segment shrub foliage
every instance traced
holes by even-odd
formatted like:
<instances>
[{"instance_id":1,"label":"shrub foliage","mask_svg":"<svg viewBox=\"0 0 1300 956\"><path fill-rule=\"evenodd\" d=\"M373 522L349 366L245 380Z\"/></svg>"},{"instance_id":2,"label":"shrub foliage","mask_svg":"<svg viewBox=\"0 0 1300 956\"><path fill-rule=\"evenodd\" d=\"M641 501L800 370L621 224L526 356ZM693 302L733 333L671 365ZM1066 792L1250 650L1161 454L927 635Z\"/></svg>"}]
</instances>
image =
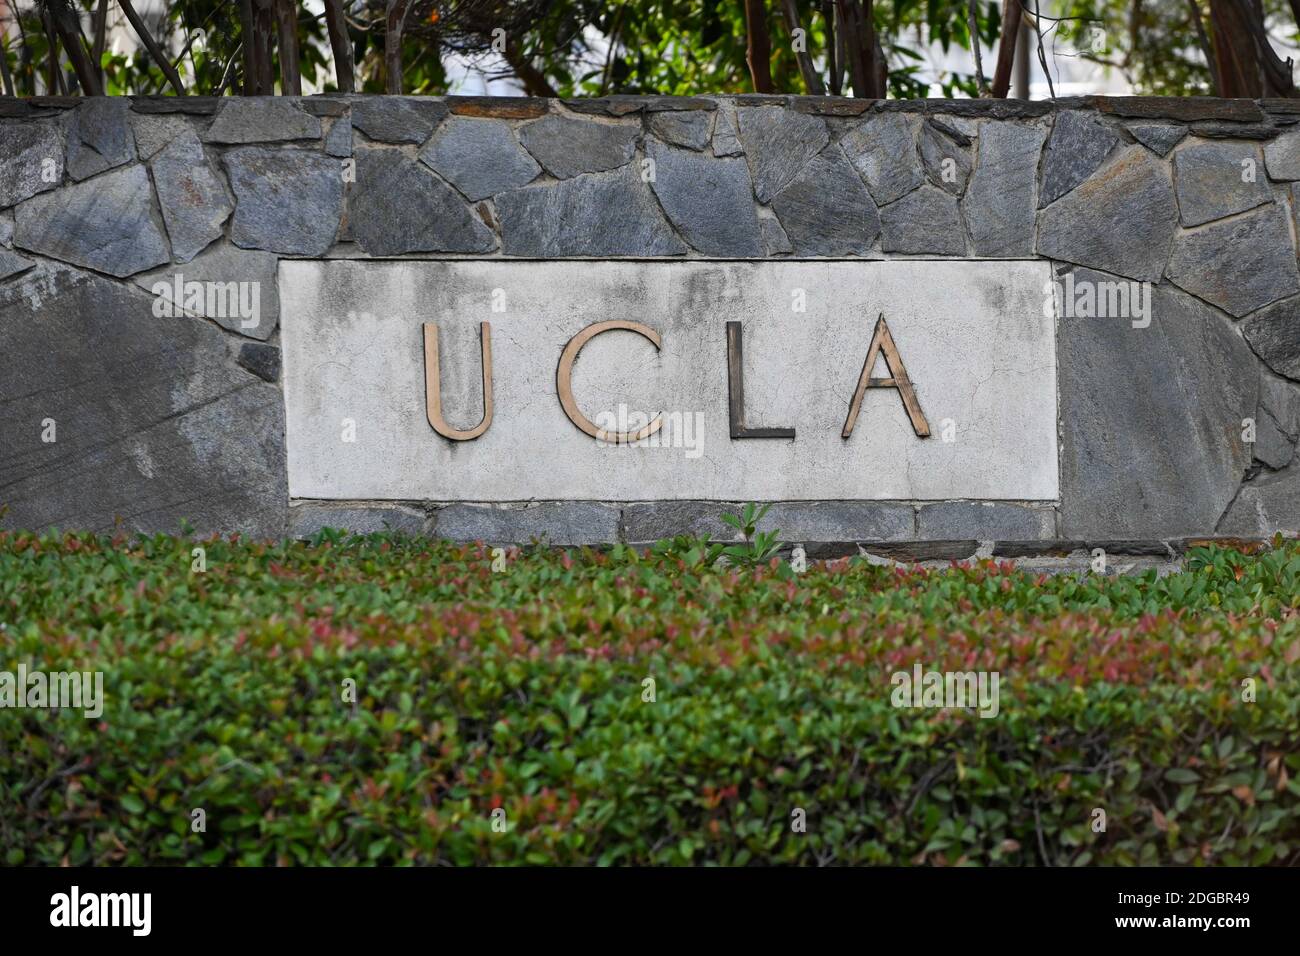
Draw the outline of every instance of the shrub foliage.
<instances>
[{"instance_id":1,"label":"shrub foliage","mask_svg":"<svg viewBox=\"0 0 1300 956\"><path fill-rule=\"evenodd\" d=\"M107 702L97 721L70 710L0 709L0 844L6 864L773 864L1293 864L1300 860L1300 546L1280 543L1260 555L1197 548L1182 572L1167 576L1031 575L991 561L942 569L878 567L856 559L811 565L802 575L776 559L709 567L707 544L678 539L647 552L514 550L494 556L492 549L383 535L352 537L326 531L309 543L0 534L0 669L103 670ZM890 675L920 662L926 670L999 672L1000 713L892 707ZM203 809L207 829L195 833L193 810Z\"/></svg>"}]
</instances>

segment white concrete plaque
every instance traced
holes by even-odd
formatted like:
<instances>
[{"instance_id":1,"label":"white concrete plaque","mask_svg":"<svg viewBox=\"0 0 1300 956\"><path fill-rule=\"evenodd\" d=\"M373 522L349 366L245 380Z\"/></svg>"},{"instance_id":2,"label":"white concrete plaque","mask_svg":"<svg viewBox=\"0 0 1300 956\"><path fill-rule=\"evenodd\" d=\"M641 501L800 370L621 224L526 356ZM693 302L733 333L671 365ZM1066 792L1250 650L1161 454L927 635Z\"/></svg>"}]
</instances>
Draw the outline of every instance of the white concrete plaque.
<instances>
[{"instance_id":1,"label":"white concrete plaque","mask_svg":"<svg viewBox=\"0 0 1300 956\"><path fill-rule=\"evenodd\" d=\"M280 292L290 496L297 498L464 501L713 499L718 500L986 499L1050 500L1058 497L1055 320L1048 307L1049 264L1041 261L390 261L281 261ZM425 326L436 326L444 429L471 431L482 421L481 322L489 325L493 407L489 426L476 437L456 440L434 431L426 393ZM594 330L563 375L561 357L570 341L595 323L637 323L646 330ZM743 372L743 408L729 385L729 323L743 350L731 383ZM880 345L848 437L844 433L872 341ZM643 432L657 429L638 443L618 442L617 434ZM749 437L766 429L794 430L794 437ZM560 397L570 381L574 416L566 412ZM745 430L733 434L733 405Z\"/></svg>"}]
</instances>

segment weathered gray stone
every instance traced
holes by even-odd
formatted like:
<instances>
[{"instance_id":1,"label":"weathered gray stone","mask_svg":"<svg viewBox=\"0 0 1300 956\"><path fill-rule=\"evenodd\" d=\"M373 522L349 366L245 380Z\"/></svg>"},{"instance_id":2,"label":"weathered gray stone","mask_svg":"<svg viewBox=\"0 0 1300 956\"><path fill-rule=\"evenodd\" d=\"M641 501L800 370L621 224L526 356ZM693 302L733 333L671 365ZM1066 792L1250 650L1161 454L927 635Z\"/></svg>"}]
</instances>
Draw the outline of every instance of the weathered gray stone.
<instances>
[{"instance_id":1,"label":"weathered gray stone","mask_svg":"<svg viewBox=\"0 0 1300 956\"><path fill-rule=\"evenodd\" d=\"M504 254L521 256L587 256L610 255L665 256L684 254L687 248L669 227L649 189L635 169L630 166L616 172L588 174L557 183L539 184L505 192L496 197L496 208L501 224Z\"/></svg>"},{"instance_id":2,"label":"weathered gray stone","mask_svg":"<svg viewBox=\"0 0 1300 956\"><path fill-rule=\"evenodd\" d=\"M613 123L579 119L558 115L549 115L521 128L519 134L523 145L547 172L558 179L568 179L583 173L616 169L631 161L640 135L640 127L627 123Z\"/></svg>"},{"instance_id":3,"label":"weathered gray stone","mask_svg":"<svg viewBox=\"0 0 1300 956\"><path fill-rule=\"evenodd\" d=\"M1180 147L1174 155L1176 189L1182 224L1189 227L1198 225L1255 207L1271 201L1270 189L1265 179L1257 173L1261 164L1259 148L1251 144L1228 142L1209 142L1198 140Z\"/></svg>"},{"instance_id":4,"label":"weathered gray stone","mask_svg":"<svg viewBox=\"0 0 1300 956\"><path fill-rule=\"evenodd\" d=\"M914 514L911 505L861 501L836 502L779 502L772 505L759 525L760 530L777 530L781 540L790 542L887 541L905 540L914 537Z\"/></svg>"},{"instance_id":5,"label":"weathered gray stone","mask_svg":"<svg viewBox=\"0 0 1300 956\"><path fill-rule=\"evenodd\" d=\"M738 121L734 104L728 102L720 103L714 115L714 129L711 144L712 152L719 157L739 156L744 154L744 149L738 137Z\"/></svg>"},{"instance_id":6,"label":"weathered gray stone","mask_svg":"<svg viewBox=\"0 0 1300 956\"><path fill-rule=\"evenodd\" d=\"M224 160L236 200L231 239L236 245L291 255L321 255L331 246L339 227L343 206L343 183L339 162L314 151L244 147L225 153Z\"/></svg>"},{"instance_id":7,"label":"weathered gray stone","mask_svg":"<svg viewBox=\"0 0 1300 956\"><path fill-rule=\"evenodd\" d=\"M348 233L368 254L385 256L414 252L488 252L495 248L495 235L472 211L457 193L431 173L426 166L397 150L363 147L356 150L356 180L348 195Z\"/></svg>"},{"instance_id":8,"label":"weathered gray stone","mask_svg":"<svg viewBox=\"0 0 1300 956\"><path fill-rule=\"evenodd\" d=\"M150 179L143 166L133 166L107 173L97 179L69 186L50 194L37 195L16 207L15 244L19 247L114 276L126 277L170 260L167 241L160 224L154 219Z\"/></svg>"},{"instance_id":9,"label":"weathered gray stone","mask_svg":"<svg viewBox=\"0 0 1300 956\"><path fill-rule=\"evenodd\" d=\"M1261 373L1258 411L1255 417L1256 432L1253 452L1255 459L1273 469L1284 469L1294 457L1297 438L1300 437L1300 387L1266 373Z\"/></svg>"},{"instance_id":10,"label":"weathered gray stone","mask_svg":"<svg viewBox=\"0 0 1300 956\"><path fill-rule=\"evenodd\" d=\"M1300 382L1300 297L1291 297L1278 302L1258 311L1242 323L1241 330L1253 350L1274 372Z\"/></svg>"},{"instance_id":11,"label":"weathered gray stone","mask_svg":"<svg viewBox=\"0 0 1300 956\"><path fill-rule=\"evenodd\" d=\"M1193 122L1189 127L1191 135L1207 138L1241 140L1245 139L1261 141L1271 140L1279 134L1279 127L1269 124L1248 124L1220 121Z\"/></svg>"},{"instance_id":12,"label":"weathered gray stone","mask_svg":"<svg viewBox=\"0 0 1300 956\"><path fill-rule=\"evenodd\" d=\"M1061 534L1068 538L1151 538L1209 533L1228 505L1251 460L1251 448L1243 442L1241 422L1256 412L1258 386L1257 361L1229 321L1205 305L1164 284L1153 290L1151 324L1137 329L1128 318L1062 318L1058 328L1058 367L1063 445L1061 464ZM1112 277L1076 269L1076 283L1113 281Z\"/></svg>"},{"instance_id":13,"label":"weathered gray stone","mask_svg":"<svg viewBox=\"0 0 1300 956\"><path fill-rule=\"evenodd\" d=\"M840 148L857 171L866 181L870 194L878 205L890 203L919 186L925 179L916 145L920 122L918 117L895 113L871 114L851 129L840 141Z\"/></svg>"},{"instance_id":14,"label":"weathered gray stone","mask_svg":"<svg viewBox=\"0 0 1300 956\"><path fill-rule=\"evenodd\" d=\"M690 245L703 254L722 257L756 257L761 255L761 240L747 165L740 159L721 159L663 145L654 140L647 140L646 153L655 164L655 176L651 186L669 219ZM689 115L707 118L708 113L696 112ZM678 114L653 114L659 116Z\"/></svg>"},{"instance_id":15,"label":"weathered gray stone","mask_svg":"<svg viewBox=\"0 0 1300 956\"><path fill-rule=\"evenodd\" d=\"M441 101L427 97L411 96L358 96L350 99L352 126L373 141L399 144L406 143L423 144L448 113L448 107Z\"/></svg>"},{"instance_id":16,"label":"weathered gray stone","mask_svg":"<svg viewBox=\"0 0 1300 956\"><path fill-rule=\"evenodd\" d=\"M143 115L131 113L130 122L134 135L138 157L143 161L147 161L175 139L185 134L195 133L196 126L184 115Z\"/></svg>"},{"instance_id":17,"label":"weathered gray stone","mask_svg":"<svg viewBox=\"0 0 1300 956\"><path fill-rule=\"evenodd\" d=\"M270 338L278 324L279 308L276 255L264 252L243 249L220 242L181 267L171 267L137 276L133 279L137 285L174 304L175 310L191 316L210 318L229 331L264 341ZM203 285L203 296L185 296L185 285L194 281ZM178 299L175 291L177 276L181 276L182 294ZM257 307L242 310L244 303Z\"/></svg>"},{"instance_id":18,"label":"weathered gray stone","mask_svg":"<svg viewBox=\"0 0 1300 956\"><path fill-rule=\"evenodd\" d=\"M438 130L426 146L420 151L419 158L455 186L471 201L485 199L503 190L521 187L532 181L542 169L516 140L507 122L501 120L475 119L451 116Z\"/></svg>"},{"instance_id":19,"label":"weathered gray stone","mask_svg":"<svg viewBox=\"0 0 1300 956\"><path fill-rule=\"evenodd\" d=\"M353 144L352 125L350 116L342 116L334 121L325 139L324 150L328 155L341 158L351 157L353 152Z\"/></svg>"},{"instance_id":20,"label":"weathered gray stone","mask_svg":"<svg viewBox=\"0 0 1300 956\"><path fill-rule=\"evenodd\" d=\"M322 130L320 119L301 110L292 99L281 97L229 97L204 135L205 142L224 144L246 144L264 142L276 142L320 138Z\"/></svg>"},{"instance_id":21,"label":"weathered gray stone","mask_svg":"<svg viewBox=\"0 0 1300 956\"><path fill-rule=\"evenodd\" d=\"M0 249L0 282L21 273L32 267L35 263L33 261L7 250Z\"/></svg>"},{"instance_id":22,"label":"weathered gray stone","mask_svg":"<svg viewBox=\"0 0 1300 956\"><path fill-rule=\"evenodd\" d=\"M1292 533L1300 530L1300 463L1280 472L1263 474L1243 486L1217 530L1222 533L1246 537L1267 537L1277 532Z\"/></svg>"},{"instance_id":23,"label":"weathered gray stone","mask_svg":"<svg viewBox=\"0 0 1300 956\"><path fill-rule=\"evenodd\" d=\"M918 538L930 540L948 540L975 539L981 541L1027 541L1054 537L1055 517L1052 508L992 502L962 501L922 504L918 511Z\"/></svg>"},{"instance_id":24,"label":"weathered gray stone","mask_svg":"<svg viewBox=\"0 0 1300 956\"><path fill-rule=\"evenodd\" d=\"M1173 96L1140 96L1114 97L1096 96L1088 100L1098 111L1125 117L1167 119L1187 121L1208 120L1221 120L1246 123L1262 121L1267 118L1258 105L1250 99Z\"/></svg>"},{"instance_id":25,"label":"weathered gray stone","mask_svg":"<svg viewBox=\"0 0 1300 956\"><path fill-rule=\"evenodd\" d=\"M371 506L307 502L294 505L289 510L290 534L296 538L309 538L324 528L332 528L360 534L370 534L384 532L396 532L412 536L424 535L429 523L425 512L417 507L390 504Z\"/></svg>"},{"instance_id":26,"label":"weathered gray stone","mask_svg":"<svg viewBox=\"0 0 1300 956\"><path fill-rule=\"evenodd\" d=\"M8 248L12 246L14 223L13 211L8 211L0 212L0 247Z\"/></svg>"},{"instance_id":27,"label":"weathered gray stone","mask_svg":"<svg viewBox=\"0 0 1300 956\"><path fill-rule=\"evenodd\" d=\"M686 112L657 112L648 114L646 120L647 129L653 135L668 144L698 151L702 150L709 144L713 120L712 113L701 111L688 111Z\"/></svg>"},{"instance_id":28,"label":"weathered gray stone","mask_svg":"<svg viewBox=\"0 0 1300 956\"><path fill-rule=\"evenodd\" d=\"M1159 156L1164 157L1180 142L1187 136L1187 130L1186 126L1171 124L1140 124L1129 124L1128 129L1138 141Z\"/></svg>"},{"instance_id":29,"label":"weathered gray stone","mask_svg":"<svg viewBox=\"0 0 1300 956\"><path fill-rule=\"evenodd\" d=\"M130 101L120 97L89 97L78 108L67 115L68 124L66 166L69 176L76 180L82 180L136 159L133 136L129 123Z\"/></svg>"},{"instance_id":30,"label":"weathered gray stone","mask_svg":"<svg viewBox=\"0 0 1300 956\"><path fill-rule=\"evenodd\" d=\"M772 201L772 207L797 254L818 256L861 255L869 252L881 228L880 218L874 202L859 176L836 146L832 145L806 164L803 169Z\"/></svg>"},{"instance_id":31,"label":"weathered gray stone","mask_svg":"<svg viewBox=\"0 0 1300 956\"><path fill-rule=\"evenodd\" d=\"M575 501L571 502L541 502L524 506L506 505L451 504L438 510L434 517L434 532L437 537L457 541L483 541L489 543L527 544L537 540L549 545L570 546L610 543L618 540L620 508L593 502Z\"/></svg>"},{"instance_id":32,"label":"weathered gray stone","mask_svg":"<svg viewBox=\"0 0 1300 956\"><path fill-rule=\"evenodd\" d=\"M161 211L171 241L173 257L177 262L187 262L222 234L222 226L233 210L233 205L219 176L208 161L198 136L187 130L156 155L150 164Z\"/></svg>"},{"instance_id":33,"label":"weathered gray stone","mask_svg":"<svg viewBox=\"0 0 1300 956\"><path fill-rule=\"evenodd\" d=\"M723 514L739 514L744 505L709 501L680 500L633 503L622 506L623 537L631 544L648 544L659 540L685 535L729 542L741 540L741 534L722 520Z\"/></svg>"},{"instance_id":34,"label":"weathered gray stone","mask_svg":"<svg viewBox=\"0 0 1300 956\"><path fill-rule=\"evenodd\" d=\"M1264 147L1264 155L1268 174L1272 179L1288 181L1300 180L1300 127L1289 130Z\"/></svg>"},{"instance_id":35,"label":"weathered gray stone","mask_svg":"<svg viewBox=\"0 0 1300 956\"><path fill-rule=\"evenodd\" d=\"M1251 213L1220 223L1214 223L1180 235L1174 243L1168 267L1168 278L1182 288L1238 317L1300 291L1300 278L1285 213L1274 204Z\"/></svg>"},{"instance_id":36,"label":"weathered gray stone","mask_svg":"<svg viewBox=\"0 0 1300 956\"><path fill-rule=\"evenodd\" d=\"M237 357L238 364L265 381L273 383L279 381L281 362L280 351L277 347L260 343L243 343L240 347Z\"/></svg>"},{"instance_id":37,"label":"weathered gray stone","mask_svg":"<svg viewBox=\"0 0 1300 956\"><path fill-rule=\"evenodd\" d=\"M763 244L764 255L769 257L787 255L791 253L793 249L788 237L780 223L775 217L765 217L759 220Z\"/></svg>"},{"instance_id":38,"label":"weathered gray stone","mask_svg":"<svg viewBox=\"0 0 1300 956\"><path fill-rule=\"evenodd\" d=\"M1098 121L1094 115L1077 111L1063 111L1057 115L1045 148L1042 163L1042 178L1038 202L1039 208L1045 207L1076 187L1095 172L1120 138L1114 130Z\"/></svg>"},{"instance_id":39,"label":"weathered gray stone","mask_svg":"<svg viewBox=\"0 0 1300 956\"><path fill-rule=\"evenodd\" d=\"M738 109L738 135L743 146L758 202L767 204L791 183L810 160L821 152L830 139L825 121L819 117L791 112L782 108L764 106Z\"/></svg>"},{"instance_id":40,"label":"weathered gray stone","mask_svg":"<svg viewBox=\"0 0 1300 956\"><path fill-rule=\"evenodd\" d=\"M1146 149L1132 145L1118 153L1095 174L1039 214L1037 249L1039 254L1140 280L1155 281L1162 275L1178 221L1174 193L1167 168ZM967 219L973 223L978 221L968 206Z\"/></svg>"},{"instance_id":41,"label":"weathered gray stone","mask_svg":"<svg viewBox=\"0 0 1300 956\"><path fill-rule=\"evenodd\" d=\"M0 207L8 207L39 193L56 188L62 181L64 173L64 131L61 125L50 122L12 121L0 123Z\"/></svg>"},{"instance_id":42,"label":"weathered gray stone","mask_svg":"<svg viewBox=\"0 0 1300 956\"><path fill-rule=\"evenodd\" d=\"M977 165L970 178L963 204L970 231L973 255L1003 257L1032 255L1034 247L1034 218L1037 171L1039 155L1045 135L1039 127L1007 123L985 124L979 140Z\"/></svg>"},{"instance_id":43,"label":"weathered gray stone","mask_svg":"<svg viewBox=\"0 0 1300 956\"><path fill-rule=\"evenodd\" d=\"M6 422L27 424L6 429L0 453L0 487L9 510L2 520L7 528L114 530L118 518L124 531L176 532L184 519L200 534L237 532L253 536L281 537L284 533L286 496L283 403L279 390L233 365L223 333L207 323L154 317L149 296L133 288L61 266L44 264L23 279L0 286L0 408ZM57 422L57 442L43 443L39 423L48 418ZM41 301L40 321L31 321L33 300Z\"/></svg>"},{"instance_id":44,"label":"weathered gray stone","mask_svg":"<svg viewBox=\"0 0 1300 956\"><path fill-rule=\"evenodd\" d=\"M925 185L880 209L882 228L882 247L884 251L911 254L963 255L965 251L965 233L956 198L933 186Z\"/></svg>"},{"instance_id":45,"label":"weathered gray stone","mask_svg":"<svg viewBox=\"0 0 1300 956\"><path fill-rule=\"evenodd\" d=\"M927 121L922 125L919 142L920 154L929 180L938 187L956 196L960 196L965 190L972 168L972 163L969 137L941 122Z\"/></svg>"}]
</instances>

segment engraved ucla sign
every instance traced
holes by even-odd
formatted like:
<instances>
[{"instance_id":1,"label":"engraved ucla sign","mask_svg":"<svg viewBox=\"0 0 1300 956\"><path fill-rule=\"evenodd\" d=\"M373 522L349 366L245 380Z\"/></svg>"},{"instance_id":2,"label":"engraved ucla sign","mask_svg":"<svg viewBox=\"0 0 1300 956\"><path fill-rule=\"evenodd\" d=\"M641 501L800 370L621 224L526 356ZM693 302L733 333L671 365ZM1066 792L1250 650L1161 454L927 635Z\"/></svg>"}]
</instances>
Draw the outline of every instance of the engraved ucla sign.
<instances>
[{"instance_id":1,"label":"engraved ucla sign","mask_svg":"<svg viewBox=\"0 0 1300 956\"><path fill-rule=\"evenodd\" d=\"M1044 303L1047 263L1023 261L562 262L337 260L281 263L281 289L290 491L293 498L506 501L541 499L658 500L976 499L1051 500L1058 496L1055 319Z\"/></svg>"}]
</instances>

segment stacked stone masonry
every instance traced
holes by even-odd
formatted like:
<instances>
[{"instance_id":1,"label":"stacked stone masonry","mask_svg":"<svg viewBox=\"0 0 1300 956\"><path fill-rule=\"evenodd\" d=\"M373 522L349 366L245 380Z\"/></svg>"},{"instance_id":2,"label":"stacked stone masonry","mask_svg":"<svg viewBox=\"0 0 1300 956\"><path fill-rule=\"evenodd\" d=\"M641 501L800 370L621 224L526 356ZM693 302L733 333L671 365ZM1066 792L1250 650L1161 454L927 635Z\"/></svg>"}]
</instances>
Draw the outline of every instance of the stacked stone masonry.
<instances>
[{"instance_id":1,"label":"stacked stone masonry","mask_svg":"<svg viewBox=\"0 0 1300 956\"><path fill-rule=\"evenodd\" d=\"M828 554L859 546L884 557L1046 554L1102 546L1160 557L1175 555L1192 539L1224 535L1256 539L1300 528L1300 285L1295 238L1300 215L1300 115L1293 101L1083 97L1046 102L921 100L887 102L803 97L617 97L581 100L321 96L302 98L0 99L0 527L215 532L260 536L307 535L327 525L366 531L388 527L458 539L562 544L641 543L684 532L729 537L719 517L736 502L290 502L286 474L276 278L281 258L1040 258L1060 277L1151 282L1155 320L1148 329L1123 321L1058 320L1060 495L1059 502L879 501L776 502L767 519L789 541L810 543ZM196 281L259 283L261 320L252 328L194 306L182 317L158 318L149 289L179 272Z\"/></svg>"}]
</instances>

